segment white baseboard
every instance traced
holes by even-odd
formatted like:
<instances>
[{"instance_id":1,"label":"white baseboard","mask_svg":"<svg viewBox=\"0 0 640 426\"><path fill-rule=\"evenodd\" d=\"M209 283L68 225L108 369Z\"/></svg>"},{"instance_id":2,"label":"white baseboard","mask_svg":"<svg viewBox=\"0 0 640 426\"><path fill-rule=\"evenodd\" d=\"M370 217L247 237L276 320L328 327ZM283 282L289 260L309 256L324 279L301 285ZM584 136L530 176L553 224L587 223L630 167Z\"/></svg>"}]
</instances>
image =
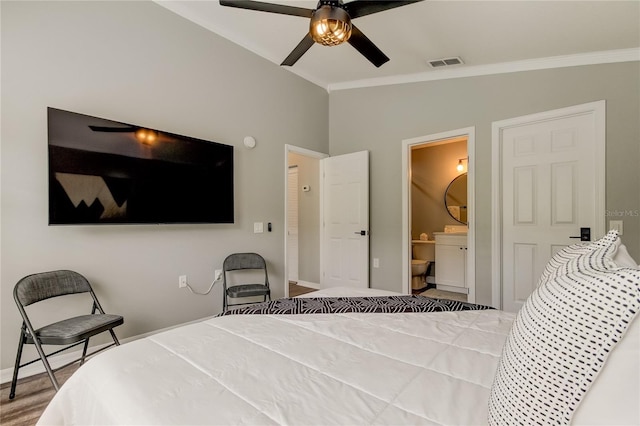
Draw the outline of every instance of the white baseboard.
<instances>
[{"instance_id":1,"label":"white baseboard","mask_svg":"<svg viewBox=\"0 0 640 426\"><path fill-rule=\"evenodd\" d=\"M76 359L80 358L81 354L81 350L77 350L48 358L51 368L54 370ZM120 343L123 344L147 337L166 331L179 327L206 320L211 317L204 318L177 325L168 327L139 335L129 337L124 339L120 339ZM45 368L41 361L35 363L20 369L18 378L22 378L46 372ZM0 383L4 384L10 382L13 376L13 365L12 367L0 370ZM106 343L99 345L91 346L87 352L92 352L105 347L111 343ZM23 352L23 362L27 361ZM34 347L31 345L26 345L26 347Z\"/></svg>"},{"instance_id":2,"label":"white baseboard","mask_svg":"<svg viewBox=\"0 0 640 426\"><path fill-rule=\"evenodd\" d=\"M311 288L318 290L322 289L321 288L320 284L306 281L298 281L297 284L298 285L306 287Z\"/></svg>"},{"instance_id":3,"label":"white baseboard","mask_svg":"<svg viewBox=\"0 0 640 426\"><path fill-rule=\"evenodd\" d=\"M452 286L444 285L437 284L436 287L439 291L440 290L452 292L466 294L468 294L468 288L464 288Z\"/></svg>"}]
</instances>

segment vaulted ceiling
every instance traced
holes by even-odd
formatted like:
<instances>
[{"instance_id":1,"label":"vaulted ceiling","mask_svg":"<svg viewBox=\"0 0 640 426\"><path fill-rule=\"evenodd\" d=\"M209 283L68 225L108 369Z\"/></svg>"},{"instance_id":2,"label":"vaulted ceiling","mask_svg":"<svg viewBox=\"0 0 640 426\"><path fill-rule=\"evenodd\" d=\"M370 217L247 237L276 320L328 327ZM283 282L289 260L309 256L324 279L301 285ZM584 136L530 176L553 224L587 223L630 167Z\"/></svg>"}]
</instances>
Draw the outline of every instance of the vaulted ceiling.
<instances>
[{"instance_id":1,"label":"vaulted ceiling","mask_svg":"<svg viewBox=\"0 0 640 426\"><path fill-rule=\"evenodd\" d=\"M353 23L391 59L378 69L348 44L331 47L313 45L293 67L285 67L292 72L329 90L342 88L492 73L523 69L533 69L604 62L640 60L640 1L442 1L426 0L359 18ZM309 20L305 18L221 6L217 0L201 1L156 1L162 6L236 43L277 64L282 62L309 30ZM443 68L431 68L427 61L460 56L464 64ZM317 3L311 0L291 1L274 0L273 3L314 9Z\"/></svg>"}]
</instances>

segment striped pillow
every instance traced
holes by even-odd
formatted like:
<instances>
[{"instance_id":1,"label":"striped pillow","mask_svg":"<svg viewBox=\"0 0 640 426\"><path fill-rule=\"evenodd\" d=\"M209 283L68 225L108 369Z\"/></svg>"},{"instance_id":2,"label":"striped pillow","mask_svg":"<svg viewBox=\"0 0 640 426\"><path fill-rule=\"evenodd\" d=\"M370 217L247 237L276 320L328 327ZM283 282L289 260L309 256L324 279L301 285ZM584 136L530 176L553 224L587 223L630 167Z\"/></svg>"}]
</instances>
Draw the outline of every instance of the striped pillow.
<instances>
[{"instance_id":1,"label":"striped pillow","mask_svg":"<svg viewBox=\"0 0 640 426\"><path fill-rule=\"evenodd\" d=\"M547 264L538 282L538 286L546 282L550 279L572 272L571 268L575 268L575 264L571 261L583 255L590 253L599 248L608 247L614 244L618 241L618 231L612 230L603 238L594 242L581 242L566 247L555 254Z\"/></svg>"},{"instance_id":2,"label":"striped pillow","mask_svg":"<svg viewBox=\"0 0 640 426\"><path fill-rule=\"evenodd\" d=\"M564 263L557 259L557 265L551 268L519 312L507 338L492 387L489 403L489 421L490 425L537 424L569 424L576 409L600 371L613 347L621 340L640 307L640 269L618 268L611 258L616 249L617 232L613 231L602 239L592 244L580 254L570 251L561 257Z\"/></svg>"}]
</instances>

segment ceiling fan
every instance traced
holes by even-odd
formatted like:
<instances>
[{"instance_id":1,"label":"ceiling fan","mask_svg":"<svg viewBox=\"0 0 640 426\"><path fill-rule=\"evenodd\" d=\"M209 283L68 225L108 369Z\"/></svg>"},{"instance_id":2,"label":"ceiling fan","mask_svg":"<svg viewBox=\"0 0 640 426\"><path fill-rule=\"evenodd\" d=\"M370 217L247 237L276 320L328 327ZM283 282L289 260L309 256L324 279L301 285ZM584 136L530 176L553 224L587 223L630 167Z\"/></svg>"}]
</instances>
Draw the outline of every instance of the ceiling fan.
<instances>
[{"instance_id":1,"label":"ceiling fan","mask_svg":"<svg viewBox=\"0 0 640 426\"><path fill-rule=\"evenodd\" d=\"M421 1L423 0L393 0L389 1L377 0L356 0L346 3L341 0L320 0L315 9L309 9L284 5L245 0L219 0L219 5L251 10L310 18L310 30L281 64L287 66L293 66L315 42L327 46L332 46L347 42L357 50L374 65L378 67L389 61L388 57L351 22L353 19Z\"/></svg>"}]
</instances>

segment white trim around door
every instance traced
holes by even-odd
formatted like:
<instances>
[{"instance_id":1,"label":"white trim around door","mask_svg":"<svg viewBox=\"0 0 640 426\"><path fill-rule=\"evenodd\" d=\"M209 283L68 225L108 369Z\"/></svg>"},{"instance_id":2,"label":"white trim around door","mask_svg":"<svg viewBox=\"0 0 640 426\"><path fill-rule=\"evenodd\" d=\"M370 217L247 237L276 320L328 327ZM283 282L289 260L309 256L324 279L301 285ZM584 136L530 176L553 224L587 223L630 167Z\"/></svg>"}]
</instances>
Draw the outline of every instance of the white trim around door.
<instances>
[{"instance_id":1,"label":"white trim around door","mask_svg":"<svg viewBox=\"0 0 640 426\"><path fill-rule=\"evenodd\" d=\"M411 294L411 216L411 199L410 194L411 182L410 163L412 146L436 143L457 138L466 137L467 141L468 165L467 172L468 176L467 199L468 212L467 257L466 273L468 289L467 302L475 303L476 295L475 272L475 126L449 131L402 140L402 245L402 291L406 294Z\"/></svg>"}]
</instances>

